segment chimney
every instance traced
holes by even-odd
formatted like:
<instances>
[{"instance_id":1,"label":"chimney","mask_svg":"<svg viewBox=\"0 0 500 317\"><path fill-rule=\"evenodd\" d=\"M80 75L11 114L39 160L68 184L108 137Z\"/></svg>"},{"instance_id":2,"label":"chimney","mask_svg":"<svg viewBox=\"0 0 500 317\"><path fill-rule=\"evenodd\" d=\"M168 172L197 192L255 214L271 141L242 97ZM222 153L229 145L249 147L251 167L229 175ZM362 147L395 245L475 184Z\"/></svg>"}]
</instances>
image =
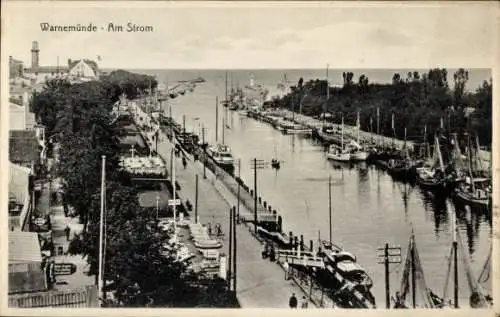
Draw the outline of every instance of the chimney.
<instances>
[{"instance_id":1,"label":"chimney","mask_svg":"<svg viewBox=\"0 0 500 317\"><path fill-rule=\"evenodd\" d=\"M39 67L39 52L38 43L37 41L33 41L32 44L31 54L32 53L31 67L34 69Z\"/></svg>"}]
</instances>

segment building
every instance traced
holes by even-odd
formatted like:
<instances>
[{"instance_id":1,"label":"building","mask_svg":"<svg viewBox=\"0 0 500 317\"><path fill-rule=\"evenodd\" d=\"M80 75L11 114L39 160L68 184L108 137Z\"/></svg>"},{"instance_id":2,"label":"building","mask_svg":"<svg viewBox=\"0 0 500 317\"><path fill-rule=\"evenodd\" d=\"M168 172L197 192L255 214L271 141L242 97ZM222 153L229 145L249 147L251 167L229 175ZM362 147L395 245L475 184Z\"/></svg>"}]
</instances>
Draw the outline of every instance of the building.
<instances>
[{"instance_id":1,"label":"building","mask_svg":"<svg viewBox=\"0 0 500 317\"><path fill-rule=\"evenodd\" d=\"M68 63L65 65L49 66L41 66L39 57L40 49L37 41L32 41L31 58L31 68L24 68L24 74L37 84L54 78L69 77L70 79L74 79L84 81L94 80L98 79L99 72L97 63L94 61L86 59L72 61L71 59L68 59Z\"/></svg>"},{"instance_id":2,"label":"building","mask_svg":"<svg viewBox=\"0 0 500 317\"><path fill-rule=\"evenodd\" d=\"M27 231L29 228L29 219L31 212L31 201L30 182L31 170L32 169L11 163L9 165L9 201L8 205L9 219L9 231Z\"/></svg>"},{"instance_id":3,"label":"building","mask_svg":"<svg viewBox=\"0 0 500 317\"><path fill-rule=\"evenodd\" d=\"M9 160L13 163L29 168L31 168L36 164L40 162L42 148L39 143L39 140L36 134L36 130L11 130L9 137Z\"/></svg>"},{"instance_id":4,"label":"building","mask_svg":"<svg viewBox=\"0 0 500 317\"><path fill-rule=\"evenodd\" d=\"M47 290L47 283L46 274L42 262L42 255L38 235L37 233L16 231L8 233L9 247L9 284L9 294L45 291Z\"/></svg>"},{"instance_id":5,"label":"building","mask_svg":"<svg viewBox=\"0 0 500 317\"><path fill-rule=\"evenodd\" d=\"M15 59L11 56L9 56L9 78L23 77L24 73L24 66L23 62Z\"/></svg>"},{"instance_id":6,"label":"building","mask_svg":"<svg viewBox=\"0 0 500 317\"><path fill-rule=\"evenodd\" d=\"M98 75L98 68L97 63L91 60L85 59L74 61L70 59L68 61L69 75L70 77L91 80L97 80L99 76Z\"/></svg>"}]
</instances>

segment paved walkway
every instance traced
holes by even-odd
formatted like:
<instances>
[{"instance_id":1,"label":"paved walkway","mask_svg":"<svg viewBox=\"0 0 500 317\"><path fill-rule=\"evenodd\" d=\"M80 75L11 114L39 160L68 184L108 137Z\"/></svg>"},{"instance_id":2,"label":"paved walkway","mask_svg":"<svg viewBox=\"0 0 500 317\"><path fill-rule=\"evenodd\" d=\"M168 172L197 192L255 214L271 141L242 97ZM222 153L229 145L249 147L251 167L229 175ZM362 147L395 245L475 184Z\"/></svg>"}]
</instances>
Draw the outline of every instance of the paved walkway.
<instances>
[{"instance_id":1,"label":"paved walkway","mask_svg":"<svg viewBox=\"0 0 500 317\"><path fill-rule=\"evenodd\" d=\"M299 287L291 281L284 281L284 271L276 264L262 259L260 253L263 246L252 235L248 227L244 225L237 225L237 296L242 308L287 308L289 298L294 292L299 300L304 296ZM229 218L229 207L236 205L236 197L217 180L210 170L206 170L207 179L203 179L203 167L201 163L190 161L184 170L180 157L176 159L176 180L180 185L183 199L189 199L193 205L193 210L190 215L194 217L195 192L195 176L199 174L198 195L198 215L202 224L210 222L213 228L215 223L219 223L225 236L223 240L223 252L228 254ZM158 153L169 162L172 144L161 141L158 145ZM240 205L240 211L248 212L244 206ZM313 307L311 302L308 307Z\"/></svg>"},{"instance_id":2,"label":"paved walkway","mask_svg":"<svg viewBox=\"0 0 500 317\"><path fill-rule=\"evenodd\" d=\"M77 269L73 275L61 276L56 277L57 282L54 286L54 290L60 290L73 289L88 285L94 285L94 276L88 276L84 273L89 269L86 260L80 255L71 256L66 254L69 244L64 230L68 225L71 229L70 236L72 236L76 233L81 232L83 225L78 224L78 219L65 216L62 204L54 202L50 203L49 198L51 192L50 183L46 181L43 185L41 194L37 204L37 207L43 215L49 214L51 218L52 232L52 237L55 247L55 254L53 257L55 263L72 263L76 265ZM62 247L62 254L59 254L58 247Z\"/></svg>"}]
</instances>

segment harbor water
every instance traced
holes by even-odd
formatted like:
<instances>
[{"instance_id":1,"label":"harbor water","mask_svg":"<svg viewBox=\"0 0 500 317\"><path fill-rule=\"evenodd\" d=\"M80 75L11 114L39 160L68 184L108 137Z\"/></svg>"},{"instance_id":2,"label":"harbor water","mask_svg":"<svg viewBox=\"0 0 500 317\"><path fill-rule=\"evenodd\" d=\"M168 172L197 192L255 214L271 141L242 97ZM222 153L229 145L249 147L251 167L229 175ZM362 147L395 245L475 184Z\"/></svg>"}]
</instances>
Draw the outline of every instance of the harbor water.
<instances>
[{"instance_id":1,"label":"harbor water","mask_svg":"<svg viewBox=\"0 0 500 317\"><path fill-rule=\"evenodd\" d=\"M284 232L292 231L296 234L303 234L305 241L313 239L316 247L319 234L323 240L329 240L328 176L332 177L332 208L333 212L332 229L333 242L342 244L346 250L356 255L359 262L373 279L373 291L379 308L385 307L385 290L384 265L378 264L377 249L385 244L401 246L404 263L410 233L414 229L416 242L428 287L439 295L443 294L452 239L451 213L455 213L454 205L443 198L433 198L431 194L423 192L417 187L409 188L408 206L405 211L403 199L404 185L395 181L386 173L366 164L340 165L327 160L324 146L309 137L297 135L284 135L269 125L227 110L219 105L218 142L222 141L222 127L225 120L224 140L232 149L234 157L241 161L241 178L253 189L253 172L250 161L255 158L270 162L275 155L282 162L279 171L270 168L258 169L257 193L284 217ZM225 97L225 71L150 71L162 83L190 79L200 76L206 79L205 83L197 84L194 91L169 101L172 108L172 116L179 123L185 122L186 131L201 134L201 127L205 126L205 139L210 143L215 143L216 95L221 102ZM470 256L473 273L478 276L490 251L492 225L486 216L468 210L458 213L459 232L465 246ZM282 75L281 71L257 71L243 70L230 73L234 87L246 85L251 74L273 93ZM470 293L461 257L459 253L459 295L461 307L468 307ZM391 295L399 289L405 263L390 265ZM391 81L394 70L378 71L364 72L372 80L378 76L380 81ZM471 70L469 86L475 87L490 76L486 73ZM324 76L319 69L303 74L305 80ZM288 78L295 83L301 74L297 71L292 71ZM453 294L451 281L448 293L451 299ZM483 285L487 291L491 290L491 279L488 285ZM340 71L337 77L336 82L342 79ZM168 112L168 107L164 102L163 106ZM203 213L202 206L198 212Z\"/></svg>"}]
</instances>

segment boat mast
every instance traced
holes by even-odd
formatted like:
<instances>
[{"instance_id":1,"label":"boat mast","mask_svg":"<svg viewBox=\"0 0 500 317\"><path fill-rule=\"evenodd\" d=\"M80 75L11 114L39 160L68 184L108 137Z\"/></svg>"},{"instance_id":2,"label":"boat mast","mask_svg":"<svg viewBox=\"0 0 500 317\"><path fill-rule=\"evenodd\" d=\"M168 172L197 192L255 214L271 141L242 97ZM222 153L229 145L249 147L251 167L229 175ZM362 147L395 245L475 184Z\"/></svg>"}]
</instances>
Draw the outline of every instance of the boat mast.
<instances>
[{"instance_id":1,"label":"boat mast","mask_svg":"<svg viewBox=\"0 0 500 317\"><path fill-rule=\"evenodd\" d=\"M341 149L343 152L344 146L344 118L342 114L341 123Z\"/></svg>"},{"instance_id":2,"label":"boat mast","mask_svg":"<svg viewBox=\"0 0 500 317\"><path fill-rule=\"evenodd\" d=\"M458 250L457 246L458 246L456 234L457 234L456 219L456 217L455 212L452 212L452 218L453 242L452 246L453 250L454 272L454 304L455 308L459 308L458 295L458 257L457 250Z\"/></svg>"},{"instance_id":3,"label":"boat mast","mask_svg":"<svg viewBox=\"0 0 500 317\"><path fill-rule=\"evenodd\" d=\"M379 145L381 136L380 133L380 110L378 106L377 108L377 131L378 139L377 137L378 142L377 140L377 145Z\"/></svg>"},{"instance_id":4,"label":"boat mast","mask_svg":"<svg viewBox=\"0 0 500 317\"><path fill-rule=\"evenodd\" d=\"M323 125L325 125L326 121L327 104L329 99L329 73L328 75L329 68L329 64L327 64L326 69L326 83L327 95L326 100L324 105L323 118Z\"/></svg>"},{"instance_id":5,"label":"boat mast","mask_svg":"<svg viewBox=\"0 0 500 317\"><path fill-rule=\"evenodd\" d=\"M467 132L468 147L469 165L468 163L470 179L471 184L472 192L475 193L475 188L473 179L472 164L472 153L470 141L470 136Z\"/></svg>"},{"instance_id":6,"label":"boat mast","mask_svg":"<svg viewBox=\"0 0 500 317\"><path fill-rule=\"evenodd\" d=\"M331 246L332 244L332 205L331 184L332 186L331 182L332 178L330 174L329 179L329 185L328 183L329 191L329 240Z\"/></svg>"},{"instance_id":7,"label":"boat mast","mask_svg":"<svg viewBox=\"0 0 500 317\"><path fill-rule=\"evenodd\" d=\"M416 308L416 286L415 257L415 247L414 232L412 228L411 239L412 243L411 244L411 249L410 253L411 257L411 273L412 299L412 304L413 308Z\"/></svg>"},{"instance_id":8,"label":"boat mast","mask_svg":"<svg viewBox=\"0 0 500 317\"><path fill-rule=\"evenodd\" d=\"M359 146L360 142L360 113L358 110L357 115L357 119L356 123L357 129L357 142Z\"/></svg>"},{"instance_id":9,"label":"boat mast","mask_svg":"<svg viewBox=\"0 0 500 317\"><path fill-rule=\"evenodd\" d=\"M215 140L217 144L218 141L218 104L219 104L218 100L218 96L216 96L216 116L215 133Z\"/></svg>"}]
</instances>

